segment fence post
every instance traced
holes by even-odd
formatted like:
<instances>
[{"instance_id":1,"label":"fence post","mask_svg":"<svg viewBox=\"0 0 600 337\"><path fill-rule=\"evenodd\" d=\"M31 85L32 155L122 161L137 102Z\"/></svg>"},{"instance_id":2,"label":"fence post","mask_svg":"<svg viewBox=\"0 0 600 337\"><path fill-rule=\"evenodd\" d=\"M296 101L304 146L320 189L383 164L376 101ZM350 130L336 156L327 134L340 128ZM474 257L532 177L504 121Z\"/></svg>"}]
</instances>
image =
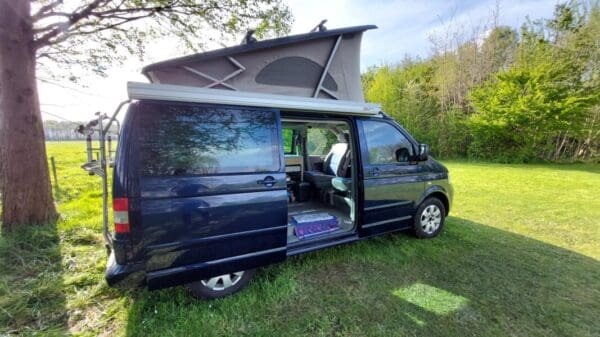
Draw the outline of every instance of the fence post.
<instances>
[{"instance_id":1,"label":"fence post","mask_svg":"<svg viewBox=\"0 0 600 337\"><path fill-rule=\"evenodd\" d=\"M87 162L90 163L93 161L92 144L92 139L91 135L88 135L86 138L86 144L87 158Z\"/></svg>"},{"instance_id":2,"label":"fence post","mask_svg":"<svg viewBox=\"0 0 600 337\"><path fill-rule=\"evenodd\" d=\"M51 157L51 163L53 175L55 183L56 188L56 192L58 192L59 188L59 184L57 179L57 175L55 161L55 159L52 155Z\"/></svg>"}]
</instances>

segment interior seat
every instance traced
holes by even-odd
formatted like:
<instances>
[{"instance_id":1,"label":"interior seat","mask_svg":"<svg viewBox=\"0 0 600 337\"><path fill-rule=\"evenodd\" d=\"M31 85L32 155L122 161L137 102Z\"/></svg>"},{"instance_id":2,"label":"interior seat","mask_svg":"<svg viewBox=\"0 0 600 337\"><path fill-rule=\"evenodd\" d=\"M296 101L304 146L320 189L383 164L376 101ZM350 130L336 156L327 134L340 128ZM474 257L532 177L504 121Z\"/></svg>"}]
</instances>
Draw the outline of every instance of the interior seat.
<instances>
[{"instance_id":1,"label":"interior seat","mask_svg":"<svg viewBox=\"0 0 600 337\"><path fill-rule=\"evenodd\" d=\"M325 158L323 165L323 171L305 171L305 180L309 182L319 189L330 189L332 186L331 179L337 177L346 177L348 167L350 158L350 153L348 141L348 136L345 134L340 134L338 137L339 142L333 145Z\"/></svg>"}]
</instances>

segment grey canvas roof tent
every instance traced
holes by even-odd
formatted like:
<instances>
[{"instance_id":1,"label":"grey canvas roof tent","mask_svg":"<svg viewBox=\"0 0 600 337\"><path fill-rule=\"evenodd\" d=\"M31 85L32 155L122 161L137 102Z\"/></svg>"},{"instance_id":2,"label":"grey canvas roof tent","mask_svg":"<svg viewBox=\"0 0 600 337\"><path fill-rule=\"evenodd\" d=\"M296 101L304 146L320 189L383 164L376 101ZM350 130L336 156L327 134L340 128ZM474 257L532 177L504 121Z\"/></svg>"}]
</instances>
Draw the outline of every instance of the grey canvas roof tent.
<instances>
[{"instance_id":1,"label":"grey canvas roof tent","mask_svg":"<svg viewBox=\"0 0 600 337\"><path fill-rule=\"evenodd\" d=\"M142 71L151 83L257 93L330 99L346 101L364 102L360 78L360 45L363 32L378 27L369 25L327 30L321 24L318 31L268 40L257 41L248 36L242 45L192 55L148 65Z\"/></svg>"}]
</instances>

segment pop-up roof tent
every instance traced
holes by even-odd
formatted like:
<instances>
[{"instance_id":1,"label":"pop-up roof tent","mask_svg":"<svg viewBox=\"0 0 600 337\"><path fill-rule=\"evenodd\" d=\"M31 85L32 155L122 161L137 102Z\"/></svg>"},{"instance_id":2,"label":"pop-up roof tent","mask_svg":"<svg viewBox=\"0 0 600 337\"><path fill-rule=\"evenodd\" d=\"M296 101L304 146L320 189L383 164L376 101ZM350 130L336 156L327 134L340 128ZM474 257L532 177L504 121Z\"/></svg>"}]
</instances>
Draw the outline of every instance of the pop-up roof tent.
<instances>
[{"instance_id":1,"label":"pop-up roof tent","mask_svg":"<svg viewBox=\"0 0 600 337\"><path fill-rule=\"evenodd\" d=\"M153 83L260 93L331 99L347 101L364 102L360 76L360 45L363 32L377 27L372 25L327 30L320 24L318 31L268 40L256 41L248 34L244 44L237 46L201 53L156 63L145 67L142 72Z\"/></svg>"}]
</instances>

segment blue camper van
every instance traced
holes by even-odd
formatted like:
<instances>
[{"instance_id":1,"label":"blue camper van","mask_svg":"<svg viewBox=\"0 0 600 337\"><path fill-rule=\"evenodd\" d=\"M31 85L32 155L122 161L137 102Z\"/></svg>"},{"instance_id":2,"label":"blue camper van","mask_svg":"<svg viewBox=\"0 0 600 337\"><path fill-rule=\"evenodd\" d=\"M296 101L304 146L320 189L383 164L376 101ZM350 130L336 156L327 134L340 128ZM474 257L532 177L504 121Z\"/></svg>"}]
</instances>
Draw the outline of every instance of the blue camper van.
<instances>
[{"instance_id":1,"label":"blue camper van","mask_svg":"<svg viewBox=\"0 0 600 337\"><path fill-rule=\"evenodd\" d=\"M259 42L248 41L244 45L155 64L143 70L152 83L129 83L130 103L122 124L114 165L113 192L114 225L108 234L110 255L106 275L108 285L122 287L147 286L150 290L185 284L197 297L214 298L228 295L246 286L258 267L284 261L287 257L400 230L412 230L418 238L432 238L440 233L451 206L453 192L447 169L428 155L428 146L417 141L376 105L363 102L359 84L352 83L345 66L358 64L343 52L358 56L356 42L362 32L373 27L363 26L336 30L321 30L307 34ZM314 54L324 50L321 64L311 63L316 57L294 56L299 45ZM240 78L240 73L250 73L252 80ZM259 54L274 51L277 56Z\"/></svg>"}]
</instances>

